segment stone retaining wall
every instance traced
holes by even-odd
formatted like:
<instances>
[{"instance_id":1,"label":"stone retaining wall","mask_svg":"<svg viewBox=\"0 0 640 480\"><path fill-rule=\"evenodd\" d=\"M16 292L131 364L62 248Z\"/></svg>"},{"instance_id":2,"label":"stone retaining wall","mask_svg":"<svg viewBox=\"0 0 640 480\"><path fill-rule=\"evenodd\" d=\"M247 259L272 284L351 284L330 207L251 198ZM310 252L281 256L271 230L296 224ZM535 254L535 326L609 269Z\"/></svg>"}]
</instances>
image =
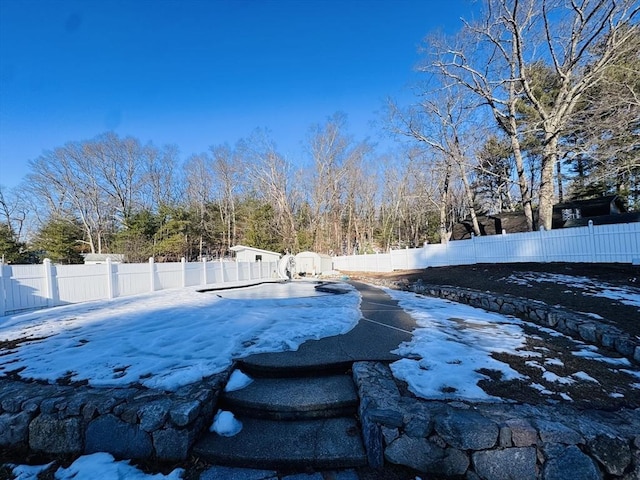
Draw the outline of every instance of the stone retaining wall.
<instances>
[{"instance_id":1,"label":"stone retaining wall","mask_svg":"<svg viewBox=\"0 0 640 480\"><path fill-rule=\"evenodd\" d=\"M388 286L416 293L438 297L499 313L517 316L546 327L552 328L573 337L578 338L592 344L614 351L634 362L640 363L640 341L627 334L605 320L596 320L592 317L562 308L548 305L543 302L522 298L506 294L496 294L457 287L428 285L420 282L412 283L396 282Z\"/></svg>"},{"instance_id":2,"label":"stone retaining wall","mask_svg":"<svg viewBox=\"0 0 640 480\"><path fill-rule=\"evenodd\" d=\"M0 379L0 446L18 451L40 452L46 455L67 455L74 456L99 452L106 452L123 459L154 458L163 461L185 460L192 445L203 429L211 424L219 392L226 382L228 375L227 371L173 392L167 392L138 388L94 388L87 386L64 386Z\"/></svg>"},{"instance_id":3,"label":"stone retaining wall","mask_svg":"<svg viewBox=\"0 0 640 480\"><path fill-rule=\"evenodd\" d=\"M603 478L633 480L640 478L640 410L627 410L614 413L579 411L564 406L542 407L502 403L496 404L469 404L461 402L427 401L401 396L389 368L377 362L358 362L353 365L353 374L360 398L359 413L369 462L372 467L381 467L385 461L406 466L440 478L456 478L492 480L518 479L525 480L564 480L568 479L599 480Z\"/></svg>"}]
</instances>

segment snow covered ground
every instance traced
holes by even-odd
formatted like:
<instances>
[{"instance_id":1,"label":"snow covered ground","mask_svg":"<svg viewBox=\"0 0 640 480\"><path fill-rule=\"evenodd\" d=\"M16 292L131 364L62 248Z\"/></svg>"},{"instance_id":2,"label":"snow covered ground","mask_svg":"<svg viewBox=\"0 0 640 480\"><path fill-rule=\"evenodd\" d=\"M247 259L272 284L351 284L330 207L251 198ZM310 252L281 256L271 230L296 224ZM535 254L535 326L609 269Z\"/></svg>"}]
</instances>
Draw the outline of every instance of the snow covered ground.
<instances>
[{"instance_id":1,"label":"snow covered ground","mask_svg":"<svg viewBox=\"0 0 640 480\"><path fill-rule=\"evenodd\" d=\"M487 372L499 372L501 381L519 380L545 395L555 395L567 401L574 401L565 391L567 385L573 385L580 381L598 384L597 380L585 372L568 366L549 348L537 345L543 341L541 335L562 338L564 344L562 353L603 363L610 369L606 374L617 375L621 372L633 379L640 379L640 373L627 359L610 357L600 352L598 348L570 338L556 331L512 317L498 314L444 300L388 289L387 293L399 302L400 306L414 317L419 327L414 331L412 340L403 344L394 352L404 358L392 364L391 369L396 377L406 382L413 393L425 399L458 399L474 401L501 401L486 393L478 384L479 380L488 379ZM495 354L502 353L522 358L525 366L538 370L547 386L535 382L527 375L515 370L507 363L497 360ZM640 382L629 383L633 395L637 396ZM623 396L619 391L602 392L612 398ZM563 371L562 376L552 370Z\"/></svg>"},{"instance_id":2,"label":"snow covered ground","mask_svg":"<svg viewBox=\"0 0 640 480\"><path fill-rule=\"evenodd\" d=\"M602 282L597 282L587 277L567 275L536 272L519 272L506 277L505 281L520 285L529 286L536 282L542 282L553 283L559 285L566 285L581 290L586 295L607 298L615 300L627 305L634 306L640 310L640 288L615 286Z\"/></svg>"},{"instance_id":3,"label":"snow covered ground","mask_svg":"<svg viewBox=\"0 0 640 480\"><path fill-rule=\"evenodd\" d=\"M133 297L69 306L0 318L0 342L16 341L0 357L0 377L18 369L21 377L53 381L57 379L84 380L95 386L124 386L136 381L150 387L170 390L228 368L233 359L256 353L295 350L304 341L344 333L353 328L360 318L360 296L354 288L344 295L319 294L311 282L293 282L232 290L202 293L189 289L165 291ZM567 369L564 362L543 346L531 347L530 340L542 340L535 334L562 337L572 344L571 355L604 363L637 379L629 388L640 389L640 373L625 359L606 357L595 348L572 340L557 332L517 319L446 301L388 289L387 292L419 323L411 341L401 345L395 352L405 358L390 365L394 375L407 383L416 395L430 399L462 399L474 401L498 401L478 386L488 371L500 372L504 380L522 380L545 396L555 394L572 401L563 389L579 381L598 387L598 379L579 369L559 376L557 368ZM147 475L124 462L117 462L107 453L83 456L66 469L56 469L55 479L91 479L98 470L105 479L177 479L182 471L176 470L168 475ZM520 357L527 367L540 371L547 385L538 384L494 356L498 352ZM233 435L240 427L229 412L220 411L210 429ZM236 372L226 388L241 388L252 381ZM16 467L14 473L21 479L37 478L32 467ZM624 394L613 392L611 398Z\"/></svg>"},{"instance_id":4,"label":"snow covered ground","mask_svg":"<svg viewBox=\"0 0 640 480\"><path fill-rule=\"evenodd\" d=\"M295 350L304 341L345 333L355 326L360 317L360 295L353 289L346 295L323 294L316 291L312 282L296 282L284 284L269 284L234 290L200 293L193 289L168 290L132 297L73 305L0 318L0 341L20 341L0 358L0 376L19 369L21 378L32 378L51 382L64 378L74 381L88 381L90 385L123 387L137 382L151 388L172 390L226 369L235 358L257 353Z\"/></svg>"}]
</instances>

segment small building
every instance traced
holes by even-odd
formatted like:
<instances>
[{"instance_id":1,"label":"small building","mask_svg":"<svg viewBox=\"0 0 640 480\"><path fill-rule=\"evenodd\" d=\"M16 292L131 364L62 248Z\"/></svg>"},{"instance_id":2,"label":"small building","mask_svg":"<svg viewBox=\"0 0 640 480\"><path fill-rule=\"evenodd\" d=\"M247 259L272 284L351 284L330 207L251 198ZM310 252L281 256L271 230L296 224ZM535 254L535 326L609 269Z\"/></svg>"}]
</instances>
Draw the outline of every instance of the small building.
<instances>
[{"instance_id":1,"label":"small building","mask_svg":"<svg viewBox=\"0 0 640 480\"><path fill-rule=\"evenodd\" d=\"M298 253L295 257L295 273L302 275L318 275L323 273L327 273L333 270L333 261L331 257L327 255L308 251Z\"/></svg>"},{"instance_id":2,"label":"small building","mask_svg":"<svg viewBox=\"0 0 640 480\"><path fill-rule=\"evenodd\" d=\"M267 262L278 262L282 254L279 253L260 249L241 245L237 245L230 248L235 254L236 261L241 262L256 262L260 261Z\"/></svg>"},{"instance_id":3,"label":"small building","mask_svg":"<svg viewBox=\"0 0 640 480\"><path fill-rule=\"evenodd\" d=\"M634 212L627 212L624 204L621 198L615 195L611 195L585 200L580 200L570 201L554 205L553 209L552 228L561 228L585 226L591 221L595 225L636 222L640 220L640 213Z\"/></svg>"},{"instance_id":4,"label":"small building","mask_svg":"<svg viewBox=\"0 0 640 480\"><path fill-rule=\"evenodd\" d=\"M94 254L90 253L84 255L84 264L90 265L103 264L107 263L107 258L114 264L119 264L125 262L125 254Z\"/></svg>"}]
</instances>

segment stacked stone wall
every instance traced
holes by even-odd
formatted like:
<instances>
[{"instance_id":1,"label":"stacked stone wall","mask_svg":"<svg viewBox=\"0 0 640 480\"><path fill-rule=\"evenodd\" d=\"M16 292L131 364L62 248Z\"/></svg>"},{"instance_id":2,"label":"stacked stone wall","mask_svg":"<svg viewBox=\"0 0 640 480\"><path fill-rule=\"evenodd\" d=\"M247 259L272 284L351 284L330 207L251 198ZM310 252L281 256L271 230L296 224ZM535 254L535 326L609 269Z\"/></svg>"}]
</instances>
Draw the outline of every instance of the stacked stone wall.
<instances>
[{"instance_id":1,"label":"stacked stone wall","mask_svg":"<svg viewBox=\"0 0 640 480\"><path fill-rule=\"evenodd\" d=\"M173 461L186 459L192 445L203 430L211 424L219 392L229 375L225 372L171 393L143 388L94 388L87 386L66 386L0 379L0 447L19 452L38 452L48 456L67 455L72 457L98 452L106 452L123 459L157 459L161 461Z\"/></svg>"},{"instance_id":2,"label":"stacked stone wall","mask_svg":"<svg viewBox=\"0 0 640 480\"><path fill-rule=\"evenodd\" d=\"M608 323L606 319L597 320L587 315L575 312L556 306L549 306L543 302L518 297L506 294L496 294L457 287L428 285L420 282L412 283L397 282L387 284L386 286L425 295L437 297L507 315L513 315L556 330L594 345L616 352L634 362L640 363L640 340L622 331L613 324Z\"/></svg>"},{"instance_id":3,"label":"stacked stone wall","mask_svg":"<svg viewBox=\"0 0 640 480\"><path fill-rule=\"evenodd\" d=\"M586 412L560 406L545 407L510 404L470 404L462 402L427 401L401 395L388 366L373 362L356 362L352 368L360 399L359 413L369 462L372 467L381 467L385 461L406 466L438 478L456 478L492 480L516 479L529 480L564 480L568 479L595 480L608 479L637 480L640 476L640 410L627 410L615 412Z\"/></svg>"}]
</instances>

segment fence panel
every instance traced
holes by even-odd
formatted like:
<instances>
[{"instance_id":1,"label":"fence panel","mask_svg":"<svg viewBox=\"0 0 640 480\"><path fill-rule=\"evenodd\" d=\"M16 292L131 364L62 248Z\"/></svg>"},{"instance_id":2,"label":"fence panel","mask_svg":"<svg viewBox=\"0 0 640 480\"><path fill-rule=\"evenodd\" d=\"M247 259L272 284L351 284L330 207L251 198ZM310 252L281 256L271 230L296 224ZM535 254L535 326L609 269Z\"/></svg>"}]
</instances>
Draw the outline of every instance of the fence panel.
<instances>
[{"instance_id":1,"label":"fence panel","mask_svg":"<svg viewBox=\"0 0 640 480\"><path fill-rule=\"evenodd\" d=\"M126 296L135 295L151 291L150 278L150 267L147 262L146 264L116 264L114 269L115 283L114 296Z\"/></svg>"},{"instance_id":2,"label":"fence panel","mask_svg":"<svg viewBox=\"0 0 640 480\"><path fill-rule=\"evenodd\" d=\"M156 290L161 290L182 287L182 264L175 262L173 263L155 263L156 285Z\"/></svg>"},{"instance_id":3,"label":"fence panel","mask_svg":"<svg viewBox=\"0 0 640 480\"><path fill-rule=\"evenodd\" d=\"M43 265L2 265L3 271L2 278L5 295L5 312L17 311L27 309L34 309L48 307L47 288L47 281Z\"/></svg>"},{"instance_id":4,"label":"fence panel","mask_svg":"<svg viewBox=\"0 0 640 480\"><path fill-rule=\"evenodd\" d=\"M540 231L479 237L474 237L470 240L457 241L444 244L429 244L419 249L392 250L389 254L377 254L375 265L371 260L372 255L334 257L334 269L345 271L387 271L442 266L484 263L557 262L570 262L627 263L640 262L640 223L636 223L580 227L545 231Z\"/></svg>"},{"instance_id":5,"label":"fence panel","mask_svg":"<svg viewBox=\"0 0 640 480\"><path fill-rule=\"evenodd\" d=\"M109 294L109 290L107 264L98 264L96 265L57 265L53 267L57 286L57 296L56 301L60 304L75 303L98 300L108 298Z\"/></svg>"},{"instance_id":6,"label":"fence panel","mask_svg":"<svg viewBox=\"0 0 640 480\"><path fill-rule=\"evenodd\" d=\"M197 286L203 284L203 275L204 265L200 262L193 262L191 263L185 263L185 274L184 272L185 286Z\"/></svg>"}]
</instances>

